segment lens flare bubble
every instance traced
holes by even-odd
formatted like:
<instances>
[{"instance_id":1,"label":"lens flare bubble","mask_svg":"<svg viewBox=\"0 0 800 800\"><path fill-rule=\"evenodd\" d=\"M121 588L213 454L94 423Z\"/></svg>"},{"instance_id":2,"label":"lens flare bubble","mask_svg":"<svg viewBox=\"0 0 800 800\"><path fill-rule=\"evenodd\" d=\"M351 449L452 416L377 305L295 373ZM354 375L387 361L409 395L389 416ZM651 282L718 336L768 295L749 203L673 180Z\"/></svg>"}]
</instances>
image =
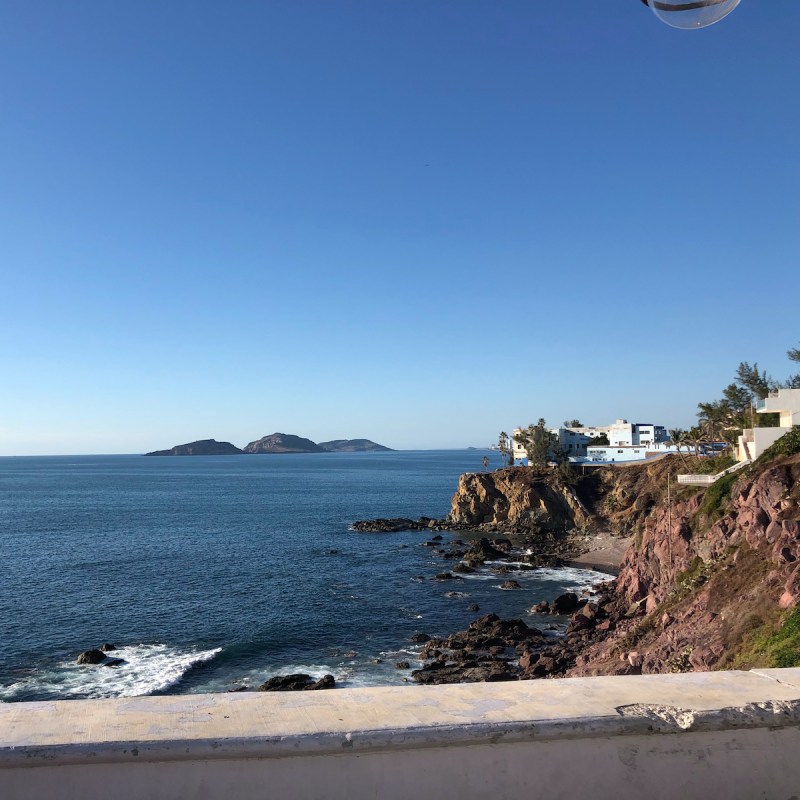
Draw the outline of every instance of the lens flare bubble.
<instances>
[{"instance_id":1,"label":"lens flare bubble","mask_svg":"<svg viewBox=\"0 0 800 800\"><path fill-rule=\"evenodd\" d=\"M737 7L741 0L646 0L648 4L658 18L670 26L682 29L696 29L706 27L719 21L725 17Z\"/></svg>"}]
</instances>

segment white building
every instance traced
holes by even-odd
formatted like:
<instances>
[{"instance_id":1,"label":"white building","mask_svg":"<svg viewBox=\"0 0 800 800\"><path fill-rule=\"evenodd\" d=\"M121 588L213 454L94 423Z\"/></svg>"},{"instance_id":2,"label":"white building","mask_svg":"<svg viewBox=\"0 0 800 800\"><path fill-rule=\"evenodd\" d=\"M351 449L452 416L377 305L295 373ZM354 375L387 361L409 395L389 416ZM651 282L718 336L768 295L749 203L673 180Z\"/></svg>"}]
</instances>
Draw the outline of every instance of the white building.
<instances>
[{"instance_id":1,"label":"white building","mask_svg":"<svg viewBox=\"0 0 800 800\"><path fill-rule=\"evenodd\" d=\"M800 425L800 389L781 389L769 394L767 398L760 400L756 408L758 413L779 413L779 426L775 427L746 429L738 439L737 455L738 461L749 461L758 458L767 448L784 435L794 426Z\"/></svg>"},{"instance_id":2,"label":"white building","mask_svg":"<svg viewBox=\"0 0 800 800\"><path fill-rule=\"evenodd\" d=\"M551 428L547 431L555 437L559 448L570 458L585 457L587 453L587 446L596 438L604 434L608 435L611 426L593 426L571 427L562 426L557 428ZM521 432L522 428L514 428L513 433L513 450L515 462L527 459L527 452L517 440L517 435Z\"/></svg>"},{"instance_id":3,"label":"white building","mask_svg":"<svg viewBox=\"0 0 800 800\"><path fill-rule=\"evenodd\" d=\"M648 423L630 423L624 419L617 419L613 425L609 426L608 438L611 446L649 446L670 441L665 427Z\"/></svg>"},{"instance_id":4,"label":"white building","mask_svg":"<svg viewBox=\"0 0 800 800\"><path fill-rule=\"evenodd\" d=\"M597 463L641 460L650 456L666 452L676 452L676 448L671 444L665 427L648 423L630 423L624 419L617 419L614 424L605 426L562 427L547 429L556 439L558 446L568 459L580 463L592 462ZM515 461L522 462L527 459L527 453L515 437L522 429L514 428L513 450ZM604 434L611 444L607 446L594 446L592 441Z\"/></svg>"}]
</instances>

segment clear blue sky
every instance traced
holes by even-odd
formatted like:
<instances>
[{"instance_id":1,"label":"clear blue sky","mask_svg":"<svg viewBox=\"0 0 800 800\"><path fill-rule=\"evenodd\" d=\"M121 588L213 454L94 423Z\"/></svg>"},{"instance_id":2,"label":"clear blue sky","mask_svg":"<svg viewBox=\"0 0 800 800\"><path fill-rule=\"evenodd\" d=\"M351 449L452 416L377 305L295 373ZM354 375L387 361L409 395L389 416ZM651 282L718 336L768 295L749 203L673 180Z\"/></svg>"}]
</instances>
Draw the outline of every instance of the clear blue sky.
<instances>
[{"instance_id":1,"label":"clear blue sky","mask_svg":"<svg viewBox=\"0 0 800 800\"><path fill-rule=\"evenodd\" d=\"M689 427L699 401L717 398L741 359L756 361L780 378L792 371L784 350L800 343L800 1L747 0L725 21L703 31L681 32L663 25L637 0L281 0L90 2L7 0L0 11L0 454L140 452L208 436L241 444L277 430L315 439L368 437L397 448L483 446L514 425L578 417L588 424L605 424L617 417Z\"/></svg>"}]
</instances>

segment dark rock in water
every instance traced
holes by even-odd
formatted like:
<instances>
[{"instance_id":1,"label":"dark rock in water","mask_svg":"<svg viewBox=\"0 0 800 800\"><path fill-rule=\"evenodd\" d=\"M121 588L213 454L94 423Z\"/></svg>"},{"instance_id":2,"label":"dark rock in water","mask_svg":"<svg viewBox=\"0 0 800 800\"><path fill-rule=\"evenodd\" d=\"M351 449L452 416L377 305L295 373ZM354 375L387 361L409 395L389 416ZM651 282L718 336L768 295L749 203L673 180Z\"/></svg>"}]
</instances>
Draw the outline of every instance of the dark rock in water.
<instances>
[{"instance_id":1,"label":"dark rock in water","mask_svg":"<svg viewBox=\"0 0 800 800\"><path fill-rule=\"evenodd\" d=\"M443 539L442 535L437 535L433 537L432 536L432 541L439 542L441 542Z\"/></svg>"},{"instance_id":2,"label":"dark rock in water","mask_svg":"<svg viewBox=\"0 0 800 800\"><path fill-rule=\"evenodd\" d=\"M424 633L419 633L411 636L410 639L411 642L420 643L424 643L430 641L431 637Z\"/></svg>"},{"instance_id":3,"label":"dark rock in water","mask_svg":"<svg viewBox=\"0 0 800 800\"><path fill-rule=\"evenodd\" d=\"M491 544L488 538L484 537L477 542L472 544L467 551L465 558L470 563L482 563L488 560L497 560L507 556L506 552L495 547Z\"/></svg>"},{"instance_id":4,"label":"dark rock in water","mask_svg":"<svg viewBox=\"0 0 800 800\"><path fill-rule=\"evenodd\" d=\"M513 580L507 580L501 584L500 588L504 590L509 590L520 589L521 585L517 581Z\"/></svg>"},{"instance_id":5,"label":"dark rock in water","mask_svg":"<svg viewBox=\"0 0 800 800\"><path fill-rule=\"evenodd\" d=\"M284 676L274 676L258 687L258 691L293 691L305 689L313 684L314 680L310 675L302 673L297 673Z\"/></svg>"},{"instance_id":6,"label":"dark rock in water","mask_svg":"<svg viewBox=\"0 0 800 800\"><path fill-rule=\"evenodd\" d=\"M416 528L413 520L406 518L398 518L386 519L381 518L372 520L362 520L354 522L352 525L353 530L363 532L397 532Z\"/></svg>"},{"instance_id":7,"label":"dark rock in water","mask_svg":"<svg viewBox=\"0 0 800 800\"><path fill-rule=\"evenodd\" d=\"M361 520L354 522L351 526L353 530L363 532L396 532L408 530L428 530L437 526L444 524L444 520L432 520L426 517L422 517L417 520L413 520L409 518L381 518L369 520Z\"/></svg>"},{"instance_id":8,"label":"dark rock in water","mask_svg":"<svg viewBox=\"0 0 800 800\"><path fill-rule=\"evenodd\" d=\"M335 555L339 553L339 550L337 549L332 549L328 550L328 552L329 555Z\"/></svg>"},{"instance_id":9,"label":"dark rock in water","mask_svg":"<svg viewBox=\"0 0 800 800\"><path fill-rule=\"evenodd\" d=\"M126 663L124 659L120 658L110 658L101 663L104 667L114 667L119 666Z\"/></svg>"},{"instance_id":10,"label":"dark rock in water","mask_svg":"<svg viewBox=\"0 0 800 800\"><path fill-rule=\"evenodd\" d=\"M395 667L400 670L405 670L410 669L410 663L407 661L398 661L400 662L396 662Z\"/></svg>"},{"instance_id":11,"label":"dark rock in water","mask_svg":"<svg viewBox=\"0 0 800 800\"><path fill-rule=\"evenodd\" d=\"M550 606L551 613L558 614L571 614L578 608L579 600L578 595L572 592L568 592L557 597Z\"/></svg>"},{"instance_id":12,"label":"dark rock in water","mask_svg":"<svg viewBox=\"0 0 800 800\"><path fill-rule=\"evenodd\" d=\"M460 576L452 574L451 572L444 572L436 575L435 578L437 580L464 580Z\"/></svg>"},{"instance_id":13,"label":"dark rock in water","mask_svg":"<svg viewBox=\"0 0 800 800\"><path fill-rule=\"evenodd\" d=\"M244 686L241 686L237 687L231 688L226 691L229 693L235 693L247 691L249 690L248 687Z\"/></svg>"},{"instance_id":14,"label":"dark rock in water","mask_svg":"<svg viewBox=\"0 0 800 800\"><path fill-rule=\"evenodd\" d=\"M309 690L322 690L335 688L335 680L334 676L330 674L326 674L310 686L304 687Z\"/></svg>"},{"instance_id":15,"label":"dark rock in water","mask_svg":"<svg viewBox=\"0 0 800 800\"><path fill-rule=\"evenodd\" d=\"M474 573L475 569L468 565L463 563L459 563L454 566L452 571L455 573L467 574Z\"/></svg>"},{"instance_id":16,"label":"dark rock in water","mask_svg":"<svg viewBox=\"0 0 800 800\"><path fill-rule=\"evenodd\" d=\"M101 649L92 649L83 652L78 656L77 663L80 665L96 665L101 663L106 660L106 655Z\"/></svg>"},{"instance_id":17,"label":"dark rock in water","mask_svg":"<svg viewBox=\"0 0 800 800\"><path fill-rule=\"evenodd\" d=\"M111 652L117 650L117 648L114 644L110 643L104 643L98 648L104 652Z\"/></svg>"},{"instance_id":18,"label":"dark rock in water","mask_svg":"<svg viewBox=\"0 0 800 800\"><path fill-rule=\"evenodd\" d=\"M472 612L476 612L480 610L480 606L478 604L472 603L474 604L470 604L467 608L468 611Z\"/></svg>"},{"instance_id":19,"label":"dark rock in water","mask_svg":"<svg viewBox=\"0 0 800 800\"><path fill-rule=\"evenodd\" d=\"M333 675L327 674L315 681L311 676L303 673L297 673L284 676L275 676L259 686L258 691L288 691L329 689L335 687L335 680Z\"/></svg>"}]
</instances>

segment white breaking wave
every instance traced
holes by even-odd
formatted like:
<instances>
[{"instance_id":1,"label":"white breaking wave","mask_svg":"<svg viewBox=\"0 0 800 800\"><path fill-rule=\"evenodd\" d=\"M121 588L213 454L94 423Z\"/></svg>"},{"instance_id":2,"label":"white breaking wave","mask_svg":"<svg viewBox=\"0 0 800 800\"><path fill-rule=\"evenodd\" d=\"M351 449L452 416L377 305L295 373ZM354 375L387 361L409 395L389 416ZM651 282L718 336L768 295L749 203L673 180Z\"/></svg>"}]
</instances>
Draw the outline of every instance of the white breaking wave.
<instances>
[{"instance_id":1,"label":"white breaking wave","mask_svg":"<svg viewBox=\"0 0 800 800\"><path fill-rule=\"evenodd\" d=\"M125 663L112 667L100 665L78 665L73 662L65 662L52 669L37 671L10 686L0 688L0 699L7 701L14 700L33 694L37 696L50 695L60 698L73 698L80 697L97 698L142 696L165 690L178 683L193 666L212 660L222 648L201 651L195 650L182 650L163 644L140 644L121 647L109 653L109 658L122 658Z\"/></svg>"}]
</instances>

